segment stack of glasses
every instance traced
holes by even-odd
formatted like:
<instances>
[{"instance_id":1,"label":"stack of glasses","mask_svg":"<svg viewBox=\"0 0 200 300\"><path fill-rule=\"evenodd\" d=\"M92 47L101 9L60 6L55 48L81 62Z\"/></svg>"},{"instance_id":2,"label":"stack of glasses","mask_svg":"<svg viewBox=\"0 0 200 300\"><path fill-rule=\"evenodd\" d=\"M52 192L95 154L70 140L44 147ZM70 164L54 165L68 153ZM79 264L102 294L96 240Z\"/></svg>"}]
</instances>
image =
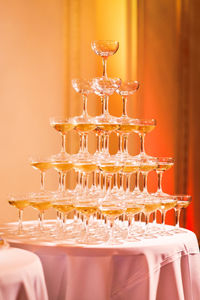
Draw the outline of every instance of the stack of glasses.
<instances>
[{"instance_id":1,"label":"stack of glasses","mask_svg":"<svg viewBox=\"0 0 200 300\"><path fill-rule=\"evenodd\" d=\"M138 90L140 84L136 81L128 81L122 82L120 78L107 78L107 58L116 53L120 44L116 41L94 41L91 45L94 52L103 58L103 76L89 80L73 79L72 85L76 92L82 96L83 102L83 115L67 119L59 117L51 118L50 125L62 135L62 147L60 153L44 159L31 159L31 166L41 171L41 192L21 195L11 195L8 202L19 209L19 218L18 235L22 236L28 234L22 226L22 215L24 207L31 206L39 211L39 220L38 227L29 228L29 234L38 231L38 237L45 237L67 241L87 243L100 243L108 241L110 243L119 243L125 241L132 241L172 234L178 231L180 211L188 206L192 197L188 195L169 195L162 191L162 179L163 173L174 165L174 159L169 157L153 157L146 154L144 146L145 135L153 130L157 124L155 119L133 119L128 116L126 107L128 98ZM52 168L59 173L59 186L57 192L49 192L44 190L44 178L46 171ZM118 118L110 115L108 108L109 97L115 92L122 97L123 105L123 111L122 116ZM94 117L89 116L87 110L87 96L93 93L100 97L102 105L102 115ZM74 129L80 136L80 149L78 153L71 155L66 152L66 135ZM140 153L134 157L128 153L128 136L133 133L138 134L140 138ZM158 188L156 194L149 193L147 189L147 178L150 171L156 171L158 176ZM51 207L57 210L57 222L48 226L43 222L44 212ZM77 174L77 184L73 190L66 190L66 173L73 169ZM112 132L117 133L119 140L118 152L114 155L109 154L109 137ZM88 135L92 132L97 136L97 148L95 153L91 154L88 150ZM174 208L176 219L174 228L165 225L165 216L167 211ZM156 215L159 210L162 220L161 224L156 224ZM143 179L143 188L141 192L139 185L140 173ZM131 179L135 177L135 186L132 191ZM149 223L150 215L153 215L153 222ZM66 222L66 217L70 214L70 218ZM92 184L90 184L90 177L92 177Z\"/></svg>"}]
</instances>

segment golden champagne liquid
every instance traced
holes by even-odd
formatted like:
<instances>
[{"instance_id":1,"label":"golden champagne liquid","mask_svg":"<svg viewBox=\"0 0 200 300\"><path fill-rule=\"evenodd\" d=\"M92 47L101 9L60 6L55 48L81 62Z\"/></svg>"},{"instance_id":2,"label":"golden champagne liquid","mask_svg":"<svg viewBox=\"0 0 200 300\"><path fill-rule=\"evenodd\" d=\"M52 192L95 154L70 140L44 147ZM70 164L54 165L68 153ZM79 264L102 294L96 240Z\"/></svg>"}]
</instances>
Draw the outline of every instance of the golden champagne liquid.
<instances>
[{"instance_id":1,"label":"golden champagne liquid","mask_svg":"<svg viewBox=\"0 0 200 300\"><path fill-rule=\"evenodd\" d=\"M53 123L52 126L54 129L60 132L64 135L64 134L68 134L66 133L70 131L75 127L75 124L66 123L62 122L64 123Z\"/></svg>"},{"instance_id":2,"label":"golden champagne liquid","mask_svg":"<svg viewBox=\"0 0 200 300\"><path fill-rule=\"evenodd\" d=\"M127 216L131 216L136 214L140 212L141 212L143 207L139 206L134 206L130 207L127 207L125 212Z\"/></svg>"},{"instance_id":3,"label":"golden champagne liquid","mask_svg":"<svg viewBox=\"0 0 200 300\"><path fill-rule=\"evenodd\" d=\"M156 168L156 170L161 171L165 171L169 169L174 165L170 163L168 164L163 164L158 162L158 164Z\"/></svg>"},{"instance_id":4,"label":"golden champagne liquid","mask_svg":"<svg viewBox=\"0 0 200 300\"><path fill-rule=\"evenodd\" d=\"M75 130L79 131L80 132L89 132L95 129L97 126L96 124L78 124L75 126Z\"/></svg>"},{"instance_id":5,"label":"golden champagne liquid","mask_svg":"<svg viewBox=\"0 0 200 300\"><path fill-rule=\"evenodd\" d=\"M175 207L177 203L176 201L168 201L170 202L167 201L165 202L161 202L161 208L162 210L166 210L166 211L171 209Z\"/></svg>"},{"instance_id":6,"label":"golden champagne liquid","mask_svg":"<svg viewBox=\"0 0 200 300\"><path fill-rule=\"evenodd\" d=\"M136 166L129 164L131 165L126 164L128 165L124 165L122 169L122 172L127 173L132 173L138 171L140 168L140 166Z\"/></svg>"},{"instance_id":7,"label":"golden champagne liquid","mask_svg":"<svg viewBox=\"0 0 200 300\"><path fill-rule=\"evenodd\" d=\"M98 123L97 128L99 128L100 131L101 129L101 131L106 133L114 131L117 129L118 129L119 125L117 124L105 124L101 123L103 124L99 124Z\"/></svg>"},{"instance_id":8,"label":"golden champagne liquid","mask_svg":"<svg viewBox=\"0 0 200 300\"><path fill-rule=\"evenodd\" d=\"M190 202L191 201L183 201L179 200L178 202L177 200L177 203L175 207L178 209L183 208L187 208L189 206Z\"/></svg>"},{"instance_id":9,"label":"golden champagne liquid","mask_svg":"<svg viewBox=\"0 0 200 300\"><path fill-rule=\"evenodd\" d=\"M154 129L156 125L137 125L137 129L134 131L142 134L144 134L148 133Z\"/></svg>"},{"instance_id":10,"label":"golden champagne liquid","mask_svg":"<svg viewBox=\"0 0 200 300\"><path fill-rule=\"evenodd\" d=\"M156 210L161 207L161 203L144 203L144 212L152 212Z\"/></svg>"},{"instance_id":11,"label":"golden champagne liquid","mask_svg":"<svg viewBox=\"0 0 200 300\"><path fill-rule=\"evenodd\" d=\"M51 168L52 167L52 163L47 161L48 162L44 162L40 161L42 162L31 162L31 166L35 168L35 169L39 169L40 171L44 172Z\"/></svg>"},{"instance_id":12,"label":"golden champagne liquid","mask_svg":"<svg viewBox=\"0 0 200 300\"><path fill-rule=\"evenodd\" d=\"M122 166L119 166L111 163L110 165L109 163L104 165L102 163L99 167L99 169L102 171L108 173L114 173L119 172L122 168Z\"/></svg>"},{"instance_id":13,"label":"golden champagne liquid","mask_svg":"<svg viewBox=\"0 0 200 300\"><path fill-rule=\"evenodd\" d=\"M88 163L82 163L80 164L78 163L74 165L74 167L75 169L80 171L88 173L86 172L92 172L96 170L98 168L97 165Z\"/></svg>"},{"instance_id":14,"label":"golden champagne liquid","mask_svg":"<svg viewBox=\"0 0 200 300\"><path fill-rule=\"evenodd\" d=\"M85 215L89 216L92 215L98 211L98 207L94 206L76 206L76 210L80 212Z\"/></svg>"},{"instance_id":15,"label":"golden champagne liquid","mask_svg":"<svg viewBox=\"0 0 200 300\"><path fill-rule=\"evenodd\" d=\"M74 210L74 206L71 204L67 204L55 203L52 205L53 207L54 208L62 213L68 213L73 210Z\"/></svg>"},{"instance_id":16,"label":"golden champagne liquid","mask_svg":"<svg viewBox=\"0 0 200 300\"><path fill-rule=\"evenodd\" d=\"M138 127L138 125L134 124L123 124L118 126L120 127L117 129L117 132L122 133L129 133L137 131Z\"/></svg>"},{"instance_id":17,"label":"golden champagne liquid","mask_svg":"<svg viewBox=\"0 0 200 300\"><path fill-rule=\"evenodd\" d=\"M59 172L66 172L71 169L73 168L73 164L70 162L60 161L56 161L52 163L53 168Z\"/></svg>"},{"instance_id":18,"label":"golden champagne liquid","mask_svg":"<svg viewBox=\"0 0 200 300\"><path fill-rule=\"evenodd\" d=\"M27 200L9 200L9 202L8 200L9 204L17 208L17 209L21 209L21 210L27 207L28 205L29 207L29 201Z\"/></svg>"},{"instance_id":19,"label":"golden champagne liquid","mask_svg":"<svg viewBox=\"0 0 200 300\"><path fill-rule=\"evenodd\" d=\"M48 209L48 208L52 207L52 202L48 201L44 201L40 200L42 201L30 201L30 206L31 206L39 210L39 211L43 211Z\"/></svg>"},{"instance_id":20,"label":"golden champagne liquid","mask_svg":"<svg viewBox=\"0 0 200 300\"><path fill-rule=\"evenodd\" d=\"M146 164L140 166L140 171L143 172L149 172L155 169L156 169L157 165L147 165L149 164L145 165Z\"/></svg>"},{"instance_id":21,"label":"golden champagne liquid","mask_svg":"<svg viewBox=\"0 0 200 300\"><path fill-rule=\"evenodd\" d=\"M123 212L123 209L118 208L120 209L104 208L102 206L101 210L102 214L108 216L114 217L118 217L123 214L124 210Z\"/></svg>"}]
</instances>

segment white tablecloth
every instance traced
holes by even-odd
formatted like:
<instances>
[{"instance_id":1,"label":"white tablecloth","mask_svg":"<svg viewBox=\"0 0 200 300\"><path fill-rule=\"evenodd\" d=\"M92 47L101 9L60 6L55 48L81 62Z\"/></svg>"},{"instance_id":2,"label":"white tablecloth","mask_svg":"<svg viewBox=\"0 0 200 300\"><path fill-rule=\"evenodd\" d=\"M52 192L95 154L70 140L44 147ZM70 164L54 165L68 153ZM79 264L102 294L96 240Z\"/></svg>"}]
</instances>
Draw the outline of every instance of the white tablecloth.
<instances>
[{"instance_id":1,"label":"white tablecloth","mask_svg":"<svg viewBox=\"0 0 200 300\"><path fill-rule=\"evenodd\" d=\"M198 244L195 234L186 230L181 233L170 236L161 237L117 246L109 247L105 245L97 246L80 246L58 245L32 244L24 242L13 243L14 246L30 250L38 255L42 263L44 271L47 288L50 300L159 300L200 300L200 260Z\"/></svg>"},{"instance_id":2,"label":"white tablecloth","mask_svg":"<svg viewBox=\"0 0 200 300\"><path fill-rule=\"evenodd\" d=\"M23 250L14 248L0 249L0 300L46 300L48 299L42 266L40 261L36 255L30 252Z\"/></svg>"}]
</instances>

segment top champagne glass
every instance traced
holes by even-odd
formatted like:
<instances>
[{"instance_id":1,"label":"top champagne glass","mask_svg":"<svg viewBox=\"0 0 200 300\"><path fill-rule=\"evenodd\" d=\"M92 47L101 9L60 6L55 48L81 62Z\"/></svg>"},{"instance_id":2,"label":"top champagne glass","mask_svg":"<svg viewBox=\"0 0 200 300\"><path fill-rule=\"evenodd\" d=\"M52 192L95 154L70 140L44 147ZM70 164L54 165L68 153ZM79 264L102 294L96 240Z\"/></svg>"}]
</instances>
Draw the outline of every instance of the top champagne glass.
<instances>
[{"instance_id":1,"label":"top champagne glass","mask_svg":"<svg viewBox=\"0 0 200 300\"><path fill-rule=\"evenodd\" d=\"M107 77L107 61L108 57L114 55L117 51L119 47L119 43L118 41L108 40L96 40L91 43L91 47L94 52L98 55L102 57L103 67L103 76L106 77Z\"/></svg>"}]
</instances>

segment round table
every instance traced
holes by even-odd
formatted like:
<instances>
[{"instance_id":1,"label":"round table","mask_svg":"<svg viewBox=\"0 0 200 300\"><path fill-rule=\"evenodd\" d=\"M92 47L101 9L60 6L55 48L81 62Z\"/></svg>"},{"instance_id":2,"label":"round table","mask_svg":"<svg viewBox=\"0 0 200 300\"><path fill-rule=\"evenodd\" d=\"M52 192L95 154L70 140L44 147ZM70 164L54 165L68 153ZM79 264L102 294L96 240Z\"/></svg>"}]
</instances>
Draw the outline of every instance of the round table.
<instances>
[{"instance_id":1,"label":"round table","mask_svg":"<svg viewBox=\"0 0 200 300\"><path fill-rule=\"evenodd\" d=\"M170 236L166 236L129 243L118 246L99 245L97 246L72 245L53 243L23 241L11 241L13 246L29 250L37 254L42 263L49 297L50 300L133 300L200 300L200 258L198 244L195 234L183 228L180 232Z\"/></svg>"},{"instance_id":2,"label":"round table","mask_svg":"<svg viewBox=\"0 0 200 300\"><path fill-rule=\"evenodd\" d=\"M42 266L38 256L32 253L25 250L9 247L11 248L0 248L0 300L47 300L48 298L45 282Z\"/></svg>"}]
</instances>

